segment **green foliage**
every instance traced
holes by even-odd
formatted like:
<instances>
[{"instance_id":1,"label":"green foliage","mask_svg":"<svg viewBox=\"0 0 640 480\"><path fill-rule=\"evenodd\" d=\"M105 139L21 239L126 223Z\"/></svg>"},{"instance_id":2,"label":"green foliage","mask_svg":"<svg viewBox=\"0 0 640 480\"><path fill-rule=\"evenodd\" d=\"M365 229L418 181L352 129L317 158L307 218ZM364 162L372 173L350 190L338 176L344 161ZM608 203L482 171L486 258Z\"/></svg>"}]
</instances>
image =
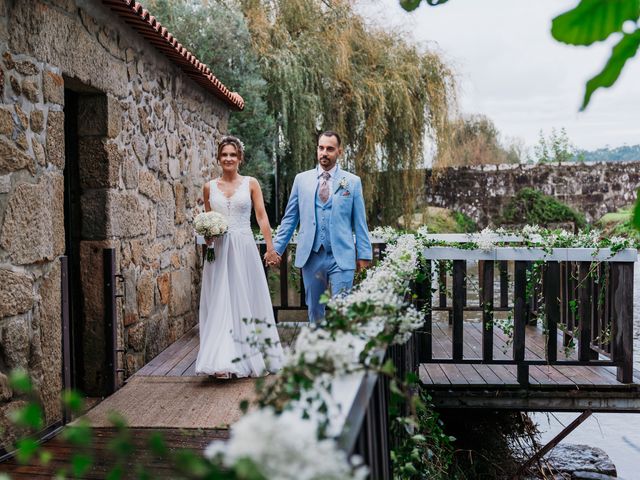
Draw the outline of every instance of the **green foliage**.
<instances>
[{"instance_id":1,"label":"green foliage","mask_svg":"<svg viewBox=\"0 0 640 480\"><path fill-rule=\"evenodd\" d=\"M564 127L558 131L553 127L549 136L547 139L541 129L538 142L534 147L534 161L541 163L559 163L571 161L577 158L576 149L571 142Z\"/></svg>"},{"instance_id":2,"label":"green foliage","mask_svg":"<svg viewBox=\"0 0 640 480\"><path fill-rule=\"evenodd\" d=\"M422 166L425 135L431 135L438 143L446 126L453 89L453 74L436 54L420 51L396 34L372 29L355 13L351 2L344 0L329 3L321 0L242 0L243 9L248 20L255 52L261 60L261 71L267 82L269 110L277 117L277 128L284 148L279 163L284 196L290 187L296 173L314 166L316 157L316 133L327 128L343 134L346 149L341 165L361 176L369 217L380 215L379 223L386 224L398 218L399 214L413 212L422 178L415 170ZM385 171L388 175L375 175Z\"/></svg>"},{"instance_id":3,"label":"green foliage","mask_svg":"<svg viewBox=\"0 0 640 480\"><path fill-rule=\"evenodd\" d=\"M454 211L452 214L461 232L466 233L470 233L478 231L477 224L469 217L465 214L461 212Z\"/></svg>"},{"instance_id":4,"label":"green foliage","mask_svg":"<svg viewBox=\"0 0 640 480\"><path fill-rule=\"evenodd\" d=\"M519 163L524 159L523 146L516 141L504 145L501 140L499 131L491 119L484 115L477 114L455 119L450 122L447 141L443 143L443 148L439 149L434 165L440 167L459 165L474 165Z\"/></svg>"},{"instance_id":5,"label":"green foliage","mask_svg":"<svg viewBox=\"0 0 640 480\"><path fill-rule=\"evenodd\" d=\"M602 71L587 82L586 89L581 109L584 110L588 105L592 95L597 89L609 87L615 83L627 61L635 55L640 45L640 30L637 23L640 16L640 0L617 0L613 1L591 0L582 0L575 8L560 15L553 20L552 27L552 35L558 41L572 45L587 46L597 42L605 40L615 33L622 33L622 38L614 47L610 58ZM623 25L629 25L632 31L623 31Z\"/></svg>"},{"instance_id":6,"label":"green foliage","mask_svg":"<svg viewBox=\"0 0 640 480\"><path fill-rule=\"evenodd\" d=\"M240 167L243 174L256 177L261 185L265 201L269 201L272 193L272 164L273 150L277 137L273 113L268 111L266 100L268 93L267 84L260 72L259 59L252 50L251 40L246 21L236 4L221 1L175 0L149 0L148 7L161 22L187 48L203 62L210 66L215 75L231 90L239 92L245 98L245 111L232 113L229 120L228 129L230 133L239 137L245 144L245 163Z\"/></svg>"},{"instance_id":7,"label":"green foliage","mask_svg":"<svg viewBox=\"0 0 640 480\"><path fill-rule=\"evenodd\" d=\"M536 224L541 226L545 226L551 223L569 222L573 222L579 227L583 227L586 223L584 216L571 208L552 197L548 196L537 190L529 188L524 188L517 193L510 203L506 205L502 212L500 222L503 223L515 223Z\"/></svg>"}]
</instances>

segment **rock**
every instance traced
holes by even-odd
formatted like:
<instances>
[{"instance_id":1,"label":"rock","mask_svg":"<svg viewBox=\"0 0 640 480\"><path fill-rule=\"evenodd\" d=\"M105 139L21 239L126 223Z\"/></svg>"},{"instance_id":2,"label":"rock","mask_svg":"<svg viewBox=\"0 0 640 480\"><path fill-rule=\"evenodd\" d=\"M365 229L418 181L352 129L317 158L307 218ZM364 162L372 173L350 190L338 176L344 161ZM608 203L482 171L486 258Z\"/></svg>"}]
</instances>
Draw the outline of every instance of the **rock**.
<instances>
[{"instance_id":1,"label":"rock","mask_svg":"<svg viewBox=\"0 0 640 480\"><path fill-rule=\"evenodd\" d=\"M122 129L122 110L119 101L111 96L99 95L93 95L91 96L83 96L79 106L78 116L79 120L78 125L78 134L81 136L105 136L109 138L114 138L119 134Z\"/></svg>"},{"instance_id":2,"label":"rock","mask_svg":"<svg viewBox=\"0 0 640 480\"><path fill-rule=\"evenodd\" d=\"M13 392L9 384L8 377L1 372L0 373L0 401L5 402L11 399L13 395Z\"/></svg>"},{"instance_id":3,"label":"rock","mask_svg":"<svg viewBox=\"0 0 640 480\"><path fill-rule=\"evenodd\" d=\"M51 103L60 105L64 105L64 81L61 76L49 71L45 71L43 75L43 87L44 103Z\"/></svg>"},{"instance_id":4,"label":"rock","mask_svg":"<svg viewBox=\"0 0 640 480\"><path fill-rule=\"evenodd\" d=\"M0 108L0 134L11 136L15 128L15 123L13 119L13 116L11 111L5 108Z\"/></svg>"},{"instance_id":5,"label":"rock","mask_svg":"<svg viewBox=\"0 0 640 480\"><path fill-rule=\"evenodd\" d=\"M107 141L100 137L80 137L78 144L79 152L79 167L81 183L82 188L86 189L99 188L117 188L119 181L119 175L122 158L115 143Z\"/></svg>"},{"instance_id":6,"label":"rock","mask_svg":"<svg viewBox=\"0 0 640 480\"><path fill-rule=\"evenodd\" d=\"M178 182L174 186L174 190L176 206L175 209L175 224L182 224L186 219L186 209L185 188L183 184Z\"/></svg>"},{"instance_id":7,"label":"rock","mask_svg":"<svg viewBox=\"0 0 640 480\"><path fill-rule=\"evenodd\" d=\"M27 61L24 61L15 63L15 69L23 75L28 76L32 76L38 74L39 70L37 66L31 62Z\"/></svg>"},{"instance_id":8,"label":"rock","mask_svg":"<svg viewBox=\"0 0 640 480\"><path fill-rule=\"evenodd\" d=\"M37 164L41 166L46 166L46 159L45 148L38 140L34 138L32 142L32 147Z\"/></svg>"},{"instance_id":9,"label":"rock","mask_svg":"<svg viewBox=\"0 0 640 480\"><path fill-rule=\"evenodd\" d=\"M22 265L45 260L51 260L63 253L65 248L63 194L63 176L54 172L43 175L37 185L23 183L16 186L9 200L0 234L0 246L8 251L14 263Z\"/></svg>"},{"instance_id":10,"label":"rock","mask_svg":"<svg viewBox=\"0 0 640 480\"><path fill-rule=\"evenodd\" d=\"M157 281L158 290L160 294L160 303L164 305L168 304L170 297L170 273L164 273L158 276Z\"/></svg>"},{"instance_id":11,"label":"rock","mask_svg":"<svg viewBox=\"0 0 640 480\"><path fill-rule=\"evenodd\" d=\"M135 354L127 353L125 360L125 368L127 377L132 375L137 371L144 366L144 354Z\"/></svg>"},{"instance_id":12,"label":"rock","mask_svg":"<svg viewBox=\"0 0 640 480\"><path fill-rule=\"evenodd\" d=\"M39 289L40 301L38 310L41 345L40 346L42 358L41 364L42 372L42 379L39 385L40 398L42 403L46 420L49 424L62 418L62 412L59 397L62 387L62 380L59 373L62 369L62 331L60 319L61 315L61 270L59 262L53 262L51 271L43 278Z\"/></svg>"},{"instance_id":13,"label":"rock","mask_svg":"<svg viewBox=\"0 0 640 480\"><path fill-rule=\"evenodd\" d=\"M34 81L30 80L24 80L21 86L22 94L31 102L36 104L39 100L39 87Z\"/></svg>"},{"instance_id":14,"label":"rock","mask_svg":"<svg viewBox=\"0 0 640 480\"><path fill-rule=\"evenodd\" d=\"M19 125L23 131L27 129L29 125L28 118L27 114L25 113L19 105L15 105L15 109L16 115L19 121Z\"/></svg>"},{"instance_id":15,"label":"rock","mask_svg":"<svg viewBox=\"0 0 640 480\"><path fill-rule=\"evenodd\" d=\"M47 120L46 149L48 162L52 164L60 169L64 168L65 157L64 154L65 150L64 135L64 113L60 111L49 111Z\"/></svg>"},{"instance_id":16,"label":"rock","mask_svg":"<svg viewBox=\"0 0 640 480\"><path fill-rule=\"evenodd\" d=\"M41 133L44 127L44 112L38 109L34 109L31 113L30 118L31 130L36 133Z\"/></svg>"},{"instance_id":17,"label":"rock","mask_svg":"<svg viewBox=\"0 0 640 480\"><path fill-rule=\"evenodd\" d=\"M21 96L22 92L21 86L19 81L15 76L11 75L9 76L10 84L11 86L13 91L16 96Z\"/></svg>"},{"instance_id":18,"label":"rock","mask_svg":"<svg viewBox=\"0 0 640 480\"><path fill-rule=\"evenodd\" d=\"M29 150L29 145L28 138L25 132L20 132L17 137L16 140L16 145L25 152Z\"/></svg>"},{"instance_id":19,"label":"rock","mask_svg":"<svg viewBox=\"0 0 640 480\"><path fill-rule=\"evenodd\" d=\"M33 281L30 276L22 274L4 269L0 269L0 318L12 316L29 311L33 307L34 303Z\"/></svg>"},{"instance_id":20,"label":"rock","mask_svg":"<svg viewBox=\"0 0 640 480\"><path fill-rule=\"evenodd\" d=\"M33 159L10 142L0 137L0 175L24 169L28 169L31 173L35 173L35 167Z\"/></svg>"},{"instance_id":21,"label":"rock","mask_svg":"<svg viewBox=\"0 0 640 480\"><path fill-rule=\"evenodd\" d=\"M10 175L3 175L1 176L0 177L0 194L7 193L11 192L11 180Z\"/></svg>"},{"instance_id":22,"label":"rock","mask_svg":"<svg viewBox=\"0 0 640 480\"><path fill-rule=\"evenodd\" d=\"M591 472L580 471L572 472L571 479L574 480L613 480L618 479L618 477L599 473Z\"/></svg>"},{"instance_id":23,"label":"rock","mask_svg":"<svg viewBox=\"0 0 640 480\"><path fill-rule=\"evenodd\" d=\"M187 312L191 307L191 276L189 270L183 269L171 272L170 277L171 285L169 307L170 314L173 316L181 315Z\"/></svg>"},{"instance_id":24,"label":"rock","mask_svg":"<svg viewBox=\"0 0 640 480\"><path fill-rule=\"evenodd\" d=\"M157 235L160 236L171 234L174 232L175 216L175 201L173 189L169 183L163 182L160 189L160 194L157 201Z\"/></svg>"},{"instance_id":25,"label":"rock","mask_svg":"<svg viewBox=\"0 0 640 480\"><path fill-rule=\"evenodd\" d=\"M154 311L154 302L155 284L153 272L149 270L144 270L138 278L137 291L138 312L140 317L148 317Z\"/></svg>"},{"instance_id":26,"label":"rock","mask_svg":"<svg viewBox=\"0 0 640 480\"><path fill-rule=\"evenodd\" d=\"M82 195L83 234L86 239L99 240L109 237L129 238L138 236L146 233L149 227L149 221L148 212L141 203L139 197L133 193L102 189L88 191Z\"/></svg>"},{"instance_id":27,"label":"rock","mask_svg":"<svg viewBox=\"0 0 640 480\"><path fill-rule=\"evenodd\" d=\"M134 189L138 187L138 183L139 171L138 162L133 154L130 154L125 156L123 163L123 175L122 173L124 184L127 189Z\"/></svg>"},{"instance_id":28,"label":"rock","mask_svg":"<svg viewBox=\"0 0 640 480\"><path fill-rule=\"evenodd\" d=\"M146 162L148 150L148 145L144 137L138 135L133 138L132 144L134 152L140 163L144 165Z\"/></svg>"},{"instance_id":29,"label":"rock","mask_svg":"<svg viewBox=\"0 0 640 480\"><path fill-rule=\"evenodd\" d=\"M2 56L6 67L9 71L15 68L15 63L11 54L7 51L5 51Z\"/></svg>"},{"instance_id":30,"label":"rock","mask_svg":"<svg viewBox=\"0 0 640 480\"><path fill-rule=\"evenodd\" d=\"M4 448L7 451L11 451L14 447L14 443L17 439L19 433L10 418L10 413L15 410L23 408L27 405L27 402L23 400L18 400L0 406L0 432L2 432L2 436L0 438L0 447Z\"/></svg>"},{"instance_id":31,"label":"rock","mask_svg":"<svg viewBox=\"0 0 640 480\"><path fill-rule=\"evenodd\" d=\"M137 352L143 352L145 345L145 326L144 322L139 322L127 329L127 343L130 348Z\"/></svg>"},{"instance_id":32,"label":"rock","mask_svg":"<svg viewBox=\"0 0 640 480\"><path fill-rule=\"evenodd\" d=\"M145 348L145 360L149 361L157 355L168 346L169 340L169 336L168 319L159 315L149 319L146 323Z\"/></svg>"},{"instance_id":33,"label":"rock","mask_svg":"<svg viewBox=\"0 0 640 480\"><path fill-rule=\"evenodd\" d=\"M132 262L137 266L141 266L143 263L143 251L146 244L139 240L133 240L130 242L131 258Z\"/></svg>"},{"instance_id":34,"label":"rock","mask_svg":"<svg viewBox=\"0 0 640 480\"><path fill-rule=\"evenodd\" d=\"M30 350L30 324L28 315L21 315L6 319L0 323L0 338L2 338L0 345L0 355L3 360L5 365L10 369L20 368L27 369L29 364Z\"/></svg>"},{"instance_id":35,"label":"rock","mask_svg":"<svg viewBox=\"0 0 640 480\"><path fill-rule=\"evenodd\" d=\"M140 193L155 201L158 199L160 192L160 183L156 177L156 175L151 172L147 170L140 170L138 180L138 188Z\"/></svg>"},{"instance_id":36,"label":"rock","mask_svg":"<svg viewBox=\"0 0 640 480\"><path fill-rule=\"evenodd\" d=\"M586 472L608 475L615 477L617 476L616 467L606 453L602 449L585 445L561 444L557 446L545 457L555 471L563 473Z\"/></svg>"}]
</instances>

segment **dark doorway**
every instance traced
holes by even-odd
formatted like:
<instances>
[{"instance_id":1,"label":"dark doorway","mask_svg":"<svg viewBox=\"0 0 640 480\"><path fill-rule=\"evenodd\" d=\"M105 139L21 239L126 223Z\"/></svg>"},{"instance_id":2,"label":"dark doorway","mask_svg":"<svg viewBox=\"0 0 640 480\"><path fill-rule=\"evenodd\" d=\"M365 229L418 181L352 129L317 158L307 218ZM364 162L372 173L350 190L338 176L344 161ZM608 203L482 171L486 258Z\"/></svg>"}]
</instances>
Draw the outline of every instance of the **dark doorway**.
<instances>
[{"instance_id":1,"label":"dark doorway","mask_svg":"<svg viewBox=\"0 0 640 480\"><path fill-rule=\"evenodd\" d=\"M64 127L65 139L64 199L65 239L66 250L65 254L68 258L68 282L69 300L71 363L70 368L71 384L66 387L84 390L84 374L82 363L76 360L83 358L82 345L80 332L84 317L83 312L83 291L80 270L80 244L82 233L81 189L78 156L78 107L79 93L65 88L65 123Z\"/></svg>"}]
</instances>

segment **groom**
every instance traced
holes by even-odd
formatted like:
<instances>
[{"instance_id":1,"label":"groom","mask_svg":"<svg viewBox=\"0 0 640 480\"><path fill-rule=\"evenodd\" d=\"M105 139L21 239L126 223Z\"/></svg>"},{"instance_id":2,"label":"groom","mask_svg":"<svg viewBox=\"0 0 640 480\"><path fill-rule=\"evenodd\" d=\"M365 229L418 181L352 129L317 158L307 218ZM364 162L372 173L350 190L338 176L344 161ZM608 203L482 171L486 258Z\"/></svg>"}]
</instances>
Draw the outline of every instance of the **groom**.
<instances>
[{"instance_id":1,"label":"groom","mask_svg":"<svg viewBox=\"0 0 640 480\"><path fill-rule=\"evenodd\" d=\"M330 282L332 296L352 289L355 269L367 268L373 257L368 231L360 177L340 169L337 162L342 153L340 136L332 131L325 131L318 137L317 154L318 164L316 168L298 174L295 178L289 200L274 243L275 253L272 258L265 258L268 263L278 264L296 227L300 224L297 240L295 266L302 269L308 313L310 323L314 324L324 317L325 307L318 302Z\"/></svg>"}]
</instances>

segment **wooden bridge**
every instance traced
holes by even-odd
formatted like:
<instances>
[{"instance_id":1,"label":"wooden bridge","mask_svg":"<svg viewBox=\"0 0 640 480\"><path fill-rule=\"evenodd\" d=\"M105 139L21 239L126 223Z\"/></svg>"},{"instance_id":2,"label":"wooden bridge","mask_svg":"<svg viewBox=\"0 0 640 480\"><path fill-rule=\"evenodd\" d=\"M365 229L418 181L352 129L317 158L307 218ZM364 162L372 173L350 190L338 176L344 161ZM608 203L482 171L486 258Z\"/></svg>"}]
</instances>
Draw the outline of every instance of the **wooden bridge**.
<instances>
[{"instance_id":1,"label":"wooden bridge","mask_svg":"<svg viewBox=\"0 0 640 480\"><path fill-rule=\"evenodd\" d=\"M633 369L633 265L637 255L635 251L612 252L557 248L552 254L532 249L507 248L486 252L436 247L424 251L424 281L414 284L415 302L425 313L425 324L406 345L393 347L386 353L401 371L415 371L439 408L511 409L523 411L640 412L640 372ZM163 431L176 445L202 449L209 439L226 438L228 426L240 417L239 400L253 397L253 380L221 382L194 376L194 364L198 349L198 335L195 327L131 377L125 386L86 414L96 429L99 446L105 447L114 430L108 428L108 411L119 410L133 429ZM343 412L332 425L344 450L362 455L372 470L371 478L390 478L388 419L389 382L369 373L340 380L339 394ZM276 288L274 310L281 321L306 318L301 275L292 270L285 254ZM1 466L15 478L36 478L47 473L9 461ZM56 438L51 443L54 453L53 465L62 464L71 453ZM88 478L100 478L109 462L98 463ZM377 256L384 255L384 244L376 244ZM174 433L180 428L193 433L181 437ZM539 273L540 283L526 280Z\"/></svg>"}]
</instances>

